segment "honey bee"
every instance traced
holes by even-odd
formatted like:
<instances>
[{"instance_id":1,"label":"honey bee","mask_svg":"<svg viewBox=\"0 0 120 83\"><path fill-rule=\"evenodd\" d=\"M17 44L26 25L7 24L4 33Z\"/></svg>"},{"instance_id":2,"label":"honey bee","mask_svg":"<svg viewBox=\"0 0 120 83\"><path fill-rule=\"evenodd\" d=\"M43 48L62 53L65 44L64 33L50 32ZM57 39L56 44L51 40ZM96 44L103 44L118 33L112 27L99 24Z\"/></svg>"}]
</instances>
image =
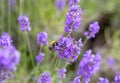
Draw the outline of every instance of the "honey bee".
<instances>
[{"instance_id":1,"label":"honey bee","mask_svg":"<svg viewBox=\"0 0 120 83\"><path fill-rule=\"evenodd\" d=\"M53 40L53 41L50 42L49 50L51 51L55 50L55 46L59 45L58 44L58 41Z\"/></svg>"}]
</instances>

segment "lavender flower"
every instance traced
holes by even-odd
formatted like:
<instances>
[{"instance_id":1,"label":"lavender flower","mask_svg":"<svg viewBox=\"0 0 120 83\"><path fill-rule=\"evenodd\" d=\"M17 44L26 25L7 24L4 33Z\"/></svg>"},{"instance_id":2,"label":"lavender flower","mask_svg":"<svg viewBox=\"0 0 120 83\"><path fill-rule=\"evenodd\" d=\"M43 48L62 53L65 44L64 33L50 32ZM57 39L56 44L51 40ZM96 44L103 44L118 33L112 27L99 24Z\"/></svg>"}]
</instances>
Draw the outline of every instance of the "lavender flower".
<instances>
[{"instance_id":1,"label":"lavender flower","mask_svg":"<svg viewBox=\"0 0 120 83\"><path fill-rule=\"evenodd\" d=\"M12 46L8 48L7 49L3 48L0 49L0 70L1 68L4 69L8 69L14 71L16 69L16 65L19 63L20 59L20 52L17 50Z\"/></svg>"},{"instance_id":2,"label":"lavender flower","mask_svg":"<svg viewBox=\"0 0 120 83\"><path fill-rule=\"evenodd\" d=\"M107 63L109 67L111 67L115 65L116 64L116 60L112 57L108 57L107 59Z\"/></svg>"},{"instance_id":3,"label":"lavender flower","mask_svg":"<svg viewBox=\"0 0 120 83\"><path fill-rule=\"evenodd\" d=\"M89 39L90 38L94 38L96 34L96 32L97 34L100 28L99 25L97 21L96 21L91 24L90 25L89 31L87 31L83 34Z\"/></svg>"},{"instance_id":4,"label":"lavender flower","mask_svg":"<svg viewBox=\"0 0 120 83\"><path fill-rule=\"evenodd\" d=\"M42 44L46 45L49 43L47 42L48 36L46 32L40 32L39 34L38 32L37 39L37 44L44 45Z\"/></svg>"},{"instance_id":5,"label":"lavender flower","mask_svg":"<svg viewBox=\"0 0 120 83\"><path fill-rule=\"evenodd\" d=\"M70 6L69 11L66 15L66 21L65 25L66 23L64 30L66 32L70 32L78 28L79 28L80 25L82 20L81 16L82 14L82 10L77 3L75 4L71 4L71 3L75 2L79 2L79 0L71 0L70 3L71 5Z\"/></svg>"},{"instance_id":6,"label":"lavender flower","mask_svg":"<svg viewBox=\"0 0 120 83\"><path fill-rule=\"evenodd\" d=\"M101 57L97 52L96 56L92 54L92 52L93 51L90 50L86 51L86 52L83 57L81 61L80 60L79 68L80 68L77 73L78 75L83 77L83 78L86 83L90 81L90 77L95 74L97 70L98 70L100 66Z\"/></svg>"},{"instance_id":7,"label":"lavender flower","mask_svg":"<svg viewBox=\"0 0 120 83\"><path fill-rule=\"evenodd\" d=\"M0 38L0 46L5 47L12 45L12 41L13 42L10 36L7 32L2 33L2 36Z\"/></svg>"},{"instance_id":8,"label":"lavender flower","mask_svg":"<svg viewBox=\"0 0 120 83\"><path fill-rule=\"evenodd\" d=\"M79 54L80 55L82 48L83 45L82 42L81 38L77 41L76 42L74 45L71 57L70 58L69 60L68 58L68 62L75 62L78 58Z\"/></svg>"},{"instance_id":9,"label":"lavender flower","mask_svg":"<svg viewBox=\"0 0 120 83\"><path fill-rule=\"evenodd\" d=\"M11 61L15 64L17 64L15 65L19 64L20 60L20 52L13 46L8 47L10 48L6 48L9 49L9 55L11 55Z\"/></svg>"},{"instance_id":10,"label":"lavender flower","mask_svg":"<svg viewBox=\"0 0 120 83\"><path fill-rule=\"evenodd\" d=\"M59 77L60 80L64 79L66 74L65 74L67 70L65 69L67 68L61 68L63 69L58 69L58 73Z\"/></svg>"},{"instance_id":11,"label":"lavender flower","mask_svg":"<svg viewBox=\"0 0 120 83\"><path fill-rule=\"evenodd\" d=\"M98 82L96 83L109 83L108 79L106 78L104 78L100 77Z\"/></svg>"},{"instance_id":12,"label":"lavender flower","mask_svg":"<svg viewBox=\"0 0 120 83\"><path fill-rule=\"evenodd\" d=\"M78 75L76 78L75 76L73 83L81 83L80 78Z\"/></svg>"},{"instance_id":13,"label":"lavender flower","mask_svg":"<svg viewBox=\"0 0 120 83\"><path fill-rule=\"evenodd\" d=\"M7 70L2 70L2 71L0 71L0 83L8 83L8 81L7 81L8 79L11 79L14 78L13 72L10 71L7 71ZM6 79L7 79L7 80Z\"/></svg>"},{"instance_id":14,"label":"lavender flower","mask_svg":"<svg viewBox=\"0 0 120 83\"><path fill-rule=\"evenodd\" d=\"M119 74L115 76L115 83L120 83L120 74Z\"/></svg>"},{"instance_id":15,"label":"lavender flower","mask_svg":"<svg viewBox=\"0 0 120 83\"><path fill-rule=\"evenodd\" d=\"M80 2L80 0L70 0L70 5L76 4Z\"/></svg>"},{"instance_id":16,"label":"lavender flower","mask_svg":"<svg viewBox=\"0 0 120 83\"><path fill-rule=\"evenodd\" d=\"M70 38L65 37L67 38L62 38L62 36L58 42L58 46L56 46L56 50L60 58L63 58L61 59L66 58L66 59L70 58L73 50L72 47L73 49L73 40L74 39Z\"/></svg>"},{"instance_id":17,"label":"lavender flower","mask_svg":"<svg viewBox=\"0 0 120 83\"><path fill-rule=\"evenodd\" d=\"M31 31L30 22L28 17L24 15L23 16L19 16L18 19L19 24L20 26L20 30L24 31L28 31L26 32Z\"/></svg>"},{"instance_id":18,"label":"lavender flower","mask_svg":"<svg viewBox=\"0 0 120 83\"><path fill-rule=\"evenodd\" d=\"M55 5L61 12L65 6L66 2L66 0L55 0Z\"/></svg>"},{"instance_id":19,"label":"lavender flower","mask_svg":"<svg viewBox=\"0 0 120 83\"><path fill-rule=\"evenodd\" d=\"M77 60L79 54L80 54L82 46L82 42L80 38L76 43L74 43L74 39L70 37L65 37L63 38L62 36L58 42L58 45L56 46L56 50L60 58L65 59L67 59L68 62L73 62Z\"/></svg>"},{"instance_id":20,"label":"lavender flower","mask_svg":"<svg viewBox=\"0 0 120 83\"><path fill-rule=\"evenodd\" d=\"M41 78L39 79L38 83L52 83L52 79L50 73L49 72L45 72L41 74Z\"/></svg>"},{"instance_id":21,"label":"lavender flower","mask_svg":"<svg viewBox=\"0 0 120 83\"><path fill-rule=\"evenodd\" d=\"M19 65L20 57L20 52L17 50L16 50L14 46L9 46L9 48L5 49L7 48L1 48L0 51L0 83L2 82L2 83L7 79L9 79L13 77L13 71L14 73L16 71L16 67L18 63Z\"/></svg>"},{"instance_id":22,"label":"lavender flower","mask_svg":"<svg viewBox=\"0 0 120 83\"><path fill-rule=\"evenodd\" d=\"M44 55L45 57L44 53L39 53L39 54L36 58L37 64L40 64L44 59Z\"/></svg>"},{"instance_id":23,"label":"lavender flower","mask_svg":"<svg viewBox=\"0 0 120 83\"><path fill-rule=\"evenodd\" d=\"M13 10L15 6L16 2L16 0L9 0L9 4L10 10L9 11Z\"/></svg>"}]
</instances>

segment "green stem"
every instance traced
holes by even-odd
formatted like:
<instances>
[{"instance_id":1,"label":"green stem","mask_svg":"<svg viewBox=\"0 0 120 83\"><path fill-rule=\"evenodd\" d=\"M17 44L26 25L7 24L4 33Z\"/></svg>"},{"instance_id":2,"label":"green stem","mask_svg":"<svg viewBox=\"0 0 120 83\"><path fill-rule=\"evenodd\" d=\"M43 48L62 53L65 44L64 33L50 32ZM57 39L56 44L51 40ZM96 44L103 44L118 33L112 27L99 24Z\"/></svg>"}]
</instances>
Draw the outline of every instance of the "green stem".
<instances>
[{"instance_id":1,"label":"green stem","mask_svg":"<svg viewBox=\"0 0 120 83\"><path fill-rule=\"evenodd\" d=\"M87 43L88 39L89 38L86 38L83 44L83 46Z\"/></svg>"},{"instance_id":2,"label":"green stem","mask_svg":"<svg viewBox=\"0 0 120 83\"><path fill-rule=\"evenodd\" d=\"M61 57L58 63L58 67L59 67L61 62Z\"/></svg>"},{"instance_id":3,"label":"green stem","mask_svg":"<svg viewBox=\"0 0 120 83\"><path fill-rule=\"evenodd\" d=\"M53 66L52 68L51 66L52 69L55 68L55 67L57 64L59 60L57 56L56 62L54 59L55 63ZM54 62L53 61L53 63L54 63Z\"/></svg>"},{"instance_id":4,"label":"green stem","mask_svg":"<svg viewBox=\"0 0 120 83\"><path fill-rule=\"evenodd\" d=\"M57 60L55 59L58 59L54 54L54 50L52 54L54 55L51 56L53 56L51 68L49 69L53 69L53 67L56 63ZM54 65L54 63L55 63L55 64Z\"/></svg>"},{"instance_id":5,"label":"green stem","mask_svg":"<svg viewBox=\"0 0 120 83\"><path fill-rule=\"evenodd\" d=\"M27 81L29 81L29 80L32 74L33 76L34 72L38 70L39 66L38 64L35 68L34 66L34 68L30 73L27 78Z\"/></svg>"},{"instance_id":6,"label":"green stem","mask_svg":"<svg viewBox=\"0 0 120 83\"><path fill-rule=\"evenodd\" d=\"M5 10L5 0L0 1L2 2L1 5L1 11L2 9L1 16L2 19L1 24L3 25L0 26L1 28L1 32L3 32L5 27L5 21L4 23L5 19L4 21L5 17L5 13L6 15Z\"/></svg>"},{"instance_id":7,"label":"green stem","mask_svg":"<svg viewBox=\"0 0 120 83\"><path fill-rule=\"evenodd\" d=\"M27 32L25 32L27 42L29 51L30 53L30 54L31 59L32 63L33 68L35 66L34 62L34 58L32 52L29 39Z\"/></svg>"},{"instance_id":8,"label":"green stem","mask_svg":"<svg viewBox=\"0 0 120 83\"><path fill-rule=\"evenodd\" d=\"M39 53L41 53L42 49L42 45L40 45Z\"/></svg>"},{"instance_id":9,"label":"green stem","mask_svg":"<svg viewBox=\"0 0 120 83\"><path fill-rule=\"evenodd\" d=\"M55 72L57 70L56 66L59 61L59 60L58 56L57 58L53 58L55 59L53 63L55 64L52 64L51 68L49 69L53 71L50 72L53 73L55 69Z\"/></svg>"},{"instance_id":10,"label":"green stem","mask_svg":"<svg viewBox=\"0 0 120 83\"><path fill-rule=\"evenodd\" d=\"M68 63L67 61L64 67L65 69L67 67Z\"/></svg>"},{"instance_id":11,"label":"green stem","mask_svg":"<svg viewBox=\"0 0 120 83\"><path fill-rule=\"evenodd\" d=\"M20 9L20 13L18 14L22 15L23 9L23 0L19 0Z\"/></svg>"},{"instance_id":12,"label":"green stem","mask_svg":"<svg viewBox=\"0 0 120 83\"><path fill-rule=\"evenodd\" d=\"M8 11L9 9L8 14L8 25L9 31L8 29L10 35L11 31L11 10L12 12L9 1L8 3Z\"/></svg>"}]
</instances>

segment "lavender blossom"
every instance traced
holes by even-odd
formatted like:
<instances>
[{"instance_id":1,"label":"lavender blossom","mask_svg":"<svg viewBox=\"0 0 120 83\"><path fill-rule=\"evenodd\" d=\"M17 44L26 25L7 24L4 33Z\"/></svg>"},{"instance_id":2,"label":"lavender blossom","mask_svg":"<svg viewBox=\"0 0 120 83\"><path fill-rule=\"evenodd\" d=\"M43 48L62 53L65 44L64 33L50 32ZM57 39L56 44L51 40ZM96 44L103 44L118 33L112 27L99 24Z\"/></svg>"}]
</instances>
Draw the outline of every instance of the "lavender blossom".
<instances>
[{"instance_id":1,"label":"lavender blossom","mask_svg":"<svg viewBox=\"0 0 120 83\"><path fill-rule=\"evenodd\" d=\"M109 67L111 67L115 65L116 64L116 60L112 57L108 57L107 59L107 63Z\"/></svg>"},{"instance_id":2,"label":"lavender blossom","mask_svg":"<svg viewBox=\"0 0 120 83\"><path fill-rule=\"evenodd\" d=\"M46 32L40 32L39 34L38 32L37 39L37 44L42 45L47 45L49 43L47 42L48 36Z\"/></svg>"},{"instance_id":3,"label":"lavender blossom","mask_svg":"<svg viewBox=\"0 0 120 83\"><path fill-rule=\"evenodd\" d=\"M61 68L63 69L58 69L58 73L59 77L60 80L64 79L66 76L66 74L65 74L67 70L65 69L67 68Z\"/></svg>"},{"instance_id":4,"label":"lavender blossom","mask_svg":"<svg viewBox=\"0 0 120 83\"><path fill-rule=\"evenodd\" d=\"M70 5L76 4L80 2L80 0L70 0Z\"/></svg>"},{"instance_id":5,"label":"lavender blossom","mask_svg":"<svg viewBox=\"0 0 120 83\"><path fill-rule=\"evenodd\" d=\"M9 0L9 6L10 10L8 11L11 11L15 8L16 0Z\"/></svg>"},{"instance_id":6,"label":"lavender blossom","mask_svg":"<svg viewBox=\"0 0 120 83\"><path fill-rule=\"evenodd\" d=\"M11 46L13 41L12 40L12 39L8 33L6 32L2 33L2 36L0 38L0 46L4 47Z\"/></svg>"},{"instance_id":7,"label":"lavender blossom","mask_svg":"<svg viewBox=\"0 0 120 83\"><path fill-rule=\"evenodd\" d=\"M21 32L22 31L27 31L25 32L31 31L30 23L29 18L25 15L21 16L20 17L19 15L18 20L20 27Z\"/></svg>"},{"instance_id":8,"label":"lavender blossom","mask_svg":"<svg viewBox=\"0 0 120 83\"><path fill-rule=\"evenodd\" d=\"M20 52L17 50L16 50L14 46L9 46L9 48L5 49L7 48L1 48L0 51L0 83L2 82L3 83L6 79L10 79L10 78L14 77L13 74L15 72L17 67L15 67L19 64L20 58Z\"/></svg>"},{"instance_id":9,"label":"lavender blossom","mask_svg":"<svg viewBox=\"0 0 120 83\"><path fill-rule=\"evenodd\" d=\"M100 66L101 58L101 57L97 52L96 56L92 54L92 52L93 51L90 50L86 51L86 52L83 57L81 61L80 60L79 68L80 68L77 73L78 75L83 77L84 81L85 83L86 81L86 83L90 81L90 79L92 76L93 75L97 72L95 71L98 71Z\"/></svg>"},{"instance_id":10,"label":"lavender blossom","mask_svg":"<svg viewBox=\"0 0 120 83\"><path fill-rule=\"evenodd\" d=\"M69 60L68 58L68 62L75 62L78 58L79 54L80 55L82 48L83 45L82 42L81 38L77 41L76 42L74 45L72 54L70 58Z\"/></svg>"},{"instance_id":11,"label":"lavender blossom","mask_svg":"<svg viewBox=\"0 0 120 83\"><path fill-rule=\"evenodd\" d=\"M44 53L39 53L39 54L36 58L37 64L40 64L44 59L44 55L45 57Z\"/></svg>"},{"instance_id":12,"label":"lavender blossom","mask_svg":"<svg viewBox=\"0 0 120 83\"><path fill-rule=\"evenodd\" d=\"M63 11L64 6L65 8L66 0L55 0L55 6L61 11Z\"/></svg>"},{"instance_id":13,"label":"lavender blossom","mask_svg":"<svg viewBox=\"0 0 120 83\"><path fill-rule=\"evenodd\" d=\"M82 20L81 16L82 14L82 10L77 3L75 4L71 4L71 3L75 2L79 2L79 0L71 0L70 3L71 5L70 6L69 11L66 15L66 21L65 25L66 23L64 30L66 32L70 32L78 28L79 28L80 25Z\"/></svg>"},{"instance_id":14,"label":"lavender blossom","mask_svg":"<svg viewBox=\"0 0 120 83\"><path fill-rule=\"evenodd\" d=\"M98 22L96 21L91 24L90 25L89 31L87 31L83 34L89 39L90 38L94 38L96 34L97 33L98 33L100 28Z\"/></svg>"},{"instance_id":15,"label":"lavender blossom","mask_svg":"<svg viewBox=\"0 0 120 83\"><path fill-rule=\"evenodd\" d=\"M73 83L81 83L80 78L78 75L76 78L75 76Z\"/></svg>"},{"instance_id":16,"label":"lavender blossom","mask_svg":"<svg viewBox=\"0 0 120 83\"><path fill-rule=\"evenodd\" d=\"M41 78L39 79L38 83L52 83L52 79L50 73L49 72L45 72L41 74Z\"/></svg>"},{"instance_id":17,"label":"lavender blossom","mask_svg":"<svg viewBox=\"0 0 120 83\"><path fill-rule=\"evenodd\" d=\"M56 50L60 58L64 59L65 57L66 59L70 58L73 50L73 39L71 38L66 38L68 37L64 38L60 38L60 40L58 42L58 46L56 46Z\"/></svg>"},{"instance_id":18,"label":"lavender blossom","mask_svg":"<svg viewBox=\"0 0 120 83\"><path fill-rule=\"evenodd\" d=\"M0 71L0 83L8 83L8 81L7 81L8 79L11 79L14 78L13 72L7 70L2 70L2 71ZM7 80L6 79L7 79Z\"/></svg>"},{"instance_id":19,"label":"lavender blossom","mask_svg":"<svg viewBox=\"0 0 120 83\"><path fill-rule=\"evenodd\" d=\"M3 48L0 49L0 69L3 68L4 69L8 69L14 71L16 69L16 65L19 64L20 58L20 52L19 51L15 49L16 48L12 46L8 48L7 49Z\"/></svg>"},{"instance_id":20,"label":"lavender blossom","mask_svg":"<svg viewBox=\"0 0 120 83\"><path fill-rule=\"evenodd\" d=\"M96 83L109 83L108 79L106 78L104 78L100 77L98 82Z\"/></svg>"},{"instance_id":21,"label":"lavender blossom","mask_svg":"<svg viewBox=\"0 0 120 83\"><path fill-rule=\"evenodd\" d=\"M79 54L80 54L82 46L82 42L81 39L79 40L75 43L74 44L74 39L70 37L61 37L59 41L58 40L58 45L56 46L56 50L60 58L65 59L69 62L73 62L77 60Z\"/></svg>"},{"instance_id":22,"label":"lavender blossom","mask_svg":"<svg viewBox=\"0 0 120 83\"><path fill-rule=\"evenodd\" d=\"M18 65L20 61L20 53L14 46L10 46L9 49L9 55L11 55L11 60L14 64ZM7 47L7 49L8 49L8 48Z\"/></svg>"},{"instance_id":23,"label":"lavender blossom","mask_svg":"<svg viewBox=\"0 0 120 83\"><path fill-rule=\"evenodd\" d=\"M115 76L115 83L120 83L120 74L119 74Z\"/></svg>"}]
</instances>

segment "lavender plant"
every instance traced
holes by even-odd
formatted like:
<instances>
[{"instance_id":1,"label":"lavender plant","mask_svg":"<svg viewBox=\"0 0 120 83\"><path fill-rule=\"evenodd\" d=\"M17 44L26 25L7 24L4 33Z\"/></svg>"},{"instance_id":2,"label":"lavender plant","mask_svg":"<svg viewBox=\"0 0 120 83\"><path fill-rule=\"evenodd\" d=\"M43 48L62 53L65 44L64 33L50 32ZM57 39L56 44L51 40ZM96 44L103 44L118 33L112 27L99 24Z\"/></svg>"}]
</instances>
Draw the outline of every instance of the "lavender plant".
<instances>
[{"instance_id":1,"label":"lavender plant","mask_svg":"<svg viewBox=\"0 0 120 83\"><path fill-rule=\"evenodd\" d=\"M18 63L19 65L20 59L20 52L13 46L11 37L10 36L7 32L4 32L1 37L0 40L0 47L1 45L0 52L0 83L6 83L8 79L10 79L14 77L14 72L16 71L17 67Z\"/></svg>"},{"instance_id":2,"label":"lavender plant","mask_svg":"<svg viewBox=\"0 0 120 83\"><path fill-rule=\"evenodd\" d=\"M65 77L65 73L67 72L66 68L68 64L69 64L76 61L78 58L82 50L83 46L82 40L81 38L77 41L71 36L71 32L75 30L80 27L80 26L82 19L81 17L82 13L82 9L78 6L79 0L70 0L69 6L69 10L67 14L66 15L66 19L64 31L67 32L67 35L62 34L58 40L58 45L55 46L55 51L57 52L58 56L60 59L64 59L66 63L65 64L64 68L62 68L58 69L58 76L60 83L62 83L62 81ZM80 77L82 80L82 82L87 83L91 82L90 81L90 77L91 79L92 75L94 75L99 68L100 66L101 57L98 53L95 55L93 55L91 50L88 50L84 55L82 60L80 61L79 68L80 68L77 73L79 75L74 79L73 83L80 83ZM40 49L39 54L36 58L38 64L42 62L44 58L44 54L41 49L43 45L47 45L47 33L45 32L40 32L37 36L37 44L40 45ZM90 28L88 32L87 30L85 33L86 39L94 38L96 33L99 31L99 27L98 22L95 21L93 24L90 24ZM19 17L18 20L21 27L21 30L25 31L29 31L31 30L30 25L29 19L25 16ZM50 73L46 72L42 74L41 73L41 78L39 79L38 83L51 83L52 81L52 79ZM58 66L59 68L59 65Z\"/></svg>"},{"instance_id":3,"label":"lavender plant","mask_svg":"<svg viewBox=\"0 0 120 83\"><path fill-rule=\"evenodd\" d=\"M18 22L20 26L20 30L24 32L25 32L26 39L28 46L28 47L30 54L28 52L28 56L25 59L27 64L29 63L28 60L29 54L31 57L30 61L31 61L33 66L33 68L25 79L26 83L33 83L32 78L36 78L37 76L37 83L64 83L64 80L67 79L67 75L69 74L68 67L69 65L74 63L77 62L79 57L81 57L81 59L79 62L79 64L76 72L76 76L73 75L71 79L70 79L68 83L90 83L92 77L99 71L102 58L100 54L98 53L93 53L91 49L86 51L85 53L82 53L84 47L88 39L95 38L95 35L99 32L100 28L98 21L93 21L95 22L91 23L88 30L84 32L85 39L80 38L77 40L76 41L74 37L72 37L72 32L79 28L81 26L83 11L78 4L79 4L80 0L70 0L69 5L69 10L66 14L66 19L65 24L64 31L60 36L56 42L56 43L58 43L53 45L54 49L55 50L51 52L57 55L50 56L50 57L49 61L46 57L51 53L49 50L47 54L44 50L44 47L48 45L48 34L45 32L39 32L37 36L36 43L37 44L39 48L39 52L37 56L35 57L34 58L33 49L31 49L31 45L30 40L28 36L28 32L31 31L30 21L27 15L22 15L18 17ZM0 52L0 83L4 83L7 82L8 79L14 78L14 72L15 72L20 61L20 53L15 47L13 44L13 41L10 35L6 32L4 32L0 38L0 47L1 45ZM66 1L67 0L56 0L55 4L58 6L59 10L62 11L65 5ZM109 80L106 78L100 77L97 83L109 83ZM120 76L119 74L115 76L114 81L113 83L120 83ZM47 67L53 61L53 66L52 64L51 68ZM42 65L45 65L45 67L40 66ZM55 58L55 61L52 59ZM36 63L34 63L35 61L36 59ZM28 69L26 66L26 70ZM62 66L60 65L61 63L62 65ZM56 58L57 56L57 60Z\"/></svg>"},{"instance_id":4,"label":"lavender plant","mask_svg":"<svg viewBox=\"0 0 120 83\"><path fill-rule=\"evenodd\" d=\"M75 62L78 58L80 54L83 47L82 39L81 38L77 41L76 42L72 36L71 37L71 32L78 28L79 27L80 27L81 22L82 18L81 17L82 13L82 9L80 8L78 4L79 0L78 1L76 0L70 0L69 7L70 5L69 11L66 15L66 23L64 31L67 32L67 36L64 36L64 34L61 35L58 41L58 45L56 46L55 47L56 53L57 51L58 56L60 59L64 59L66 62L65 66L63 67L68 67L66 66L72 62ZM80 68L77 73L79 75L74 79L73 83L78 83L82 82L80 80L81 77L83 83L89 83L90 81L91 76L95 74L99 69L101 60L101 56L97 53L96 55L93 55L91 50L88 50L84 55L82 60L80 62L79 66ZM88 39L96 36L94 35L99 31L99 27L98 22L94 22L94 23L90 25L90 29L89 29L90 31L85 32L86 39ZM65 76L66 69L64 68L60 69L58 69L58 78L59 76L60 83L62 83L62 79L66 77ZM87 32L87 36L86 34Z\"/></svg>"}]
</instances>

